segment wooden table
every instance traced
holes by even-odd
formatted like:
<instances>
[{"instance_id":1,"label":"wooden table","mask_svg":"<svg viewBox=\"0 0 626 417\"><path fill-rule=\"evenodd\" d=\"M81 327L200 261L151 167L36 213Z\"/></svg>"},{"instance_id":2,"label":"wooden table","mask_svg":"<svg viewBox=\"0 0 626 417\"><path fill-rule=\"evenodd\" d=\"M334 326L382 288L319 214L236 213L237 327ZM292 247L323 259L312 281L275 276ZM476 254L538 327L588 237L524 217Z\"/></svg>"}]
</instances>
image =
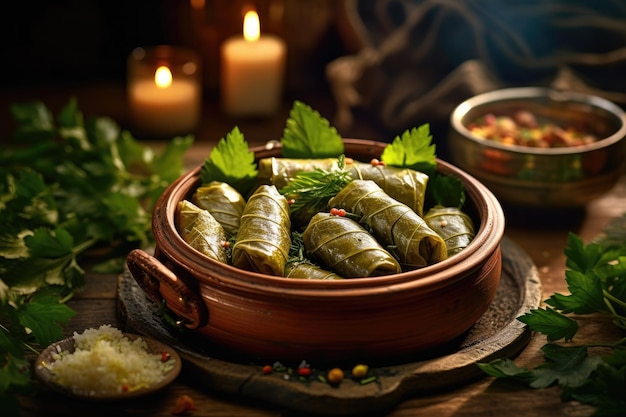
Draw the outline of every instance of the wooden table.
<instances>
[{"instance_id":1,"label":"wooden table","mask_svg":"<svg viewBox=\"0 0 626 417\"><path fill-rule=\"evenodd\" d=\"M565 258L563 252L569 232L576 233L586 241L595 238L611 219L622 215L626 207L626 177L608 194L588 206L585 210L553 216L539 213L523 213L507 212L507 223L506 235L526 251L537 267L543 285L544 299L556 292L566 292L567 288L564 280ZM387 413L387 417L450 416L460 417L471 416L506 415L512 412L517 416L589 416L594 409L577 403L562 403L558 387L539 390L522 389L504 382L485 377L475 382L442 392L408 398ZM195 402L194 416L263 417L294 416L303 414L258 401L252 401L235 396L204 390L183 374L157 396L122 404L92 404L73 401L50 394L46 394L33 398L22 398L23 416L83 416L87 413L93 416L125 415L144 416L170 416L177 397L184 394L190 396ZM77 313L65 328L66 335L71 336L73 332L105 324L122 326L116 313L116 297L117 275L88 274L85 289L68 304ZM229 122L212 117L219 124L213 127L205 126L204 135L186 155L189 166L197 165L207 156L211 146L226 132L217 130ZM610 323L592 317L582 319L584 324L575 339L580 342L616 339L616 335ZM542 362L541 347L546 341L544 336L536 335L515 360L520 366L533 366ZM262 122L249 122L245 125L252 132L251 137L260 141L271 131L281 135L285 112L280 119ZM119 88L107 91L115 98L101 103L100 109L114 117L123 114L123 108L115 107L115 102L123 101L123 92ZM355 130L354 135L362 133L362 137L375 138L378 133L368 125L360 125ZM87 88L78 91L87 99L102 95L101 87L94 90ZM27 96L25 92L2 99L7 101ZM89 99L86 107L95 112L99 108ZM51 96L57 105L63 104L58 93Z\"/></svg>"}]
</instances>

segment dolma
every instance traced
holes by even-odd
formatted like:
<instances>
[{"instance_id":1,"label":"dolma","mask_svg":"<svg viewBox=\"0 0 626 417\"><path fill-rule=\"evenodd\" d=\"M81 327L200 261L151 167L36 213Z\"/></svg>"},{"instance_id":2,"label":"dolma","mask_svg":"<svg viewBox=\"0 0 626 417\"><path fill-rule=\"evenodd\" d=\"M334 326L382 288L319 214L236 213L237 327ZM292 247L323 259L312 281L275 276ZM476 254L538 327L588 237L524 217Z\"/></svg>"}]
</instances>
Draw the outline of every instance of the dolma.
<instances>
[{"instance_id":1,"label":"dolma","mask_svg":"<svg viewBox=\"0 0 626 417\"><path fill-rule=\"evenodd\" d=\"M292 262L287 264L285 271L285 277L299 279L322 280L335 280L344 279L335 273L322 268L320 266L307 262Z\"/></svg>"},{"instance_id":2,"label":"dolma","mask_svg":"<svg viewBox=\"0 0 626 417\"><path fill-rule=\"evenodd\" d=\"M247 202L240 220L240 226L232 250L232 264L237 267L256 272L279 276L283 276L285 265L288 259L291 242L290 233L291 226L289 208L286 198L279 193L275 186L260 185L250 197Z\"/></svg>"},{"instance_id":3,"label":"dolma","mask_svg":"<svg viewBox=\"0 0 626 417\"><path fill-rule=\"evenodd\" d=\"M374 165L364 162L348 160L345 167L353 179L372 180L378 184L385 192L397 200L405 204L415 211L418 215L422 215L427 184L429 178L427 174L415 170L384 165ZM282 188L300 172L312 171L318 168L330 171L339 169L337 158L310 159L273 158L263 158L259 162L259 177L263 182L276 185L279 190Z\"/></svg>"},{"instance_id":4,"label":"dolma","mask_svg":"<svg viewBox=\"0 0 626 417\"><path fill-rule=\"evenodd\" d=\"M199 207L187 200L183 200L178 203L178 227L181 237L192 247L207 256L219 262L228 263L227 253L224 247L224 243L227 239L223 228L219 222L206 210Z\"/></svg>"},{"instance_id":5,"label":"dolma","mask_svg":"<svg viewBox=\"0 0 626 417\"><path fill-rule=\"evenodd\" d=\"M372 180L390 196L408 206L420 216L422 217L427 184L429 177L427 174L408 168L402 168L384 165L375 165L374 164L355 161L351 164L345 167L350 170L351 175L354 179L367 180Z\"/></svg>"},{"instance_id":6,"label":"dolma","mask_svg":"<svg viewBox=\"0 0 626 417\"><path fill-rule=\"evenodd\" d=\"M341 276L348 278L378 276L392 274L401 272L401 268L397 260L378 243L374 237L355 221L347 217L337 216L322 212L315 215L311 220L309 224L302 234L307 254L312 260L317 261L326 268L335 271Z\"/></svg>"},{"instance_id":7,"label":"dolma","mask_svg":"<svg viewBox=\"0 0 626 417\"><path fill-rule=\"evenodd\" d=\"M447 258L447 251L445 243L441 237L431 229L421 217L407 205L394 199L386 193L372 180L353 180L328 202L330 207L342 208L360 218L359 222L371 230L376 239L386 248L394 248L394 252L405 268L418 268L439 262Z\"/></svg>"},{"instance_id":8,"label":"dolma","mask_svg":"<svg viewBox=\"0 0 626 417\"><path fill-rule=\"evenodd\" d=\"M222 226L228 238L235 236L239 227L241 216L245 207L246 202L244 198L240 193L227 183L217 181L213 181L196 189L192 197L192 202L199 207L209 211L213 216Z\"/></svg>"},{"instance_id":9,"label":"dolma","mask_svg":"<svg viewBox=\"0 0 626 417\"><path fill-rule=\"evenodd\" d=\"M275 185L279 190L285 186L300 172L306 172L313 171L318 168L326 170L334 170L338 169L338 158L305 159L268 157L260 159L258 163L258 177L261 182L265 184Z\"/></svg>"},{"instance_id":10,"label":"dolma","mask_svg":"<svg viewBox=\"0 0 626 417\"><path fill-rule=\"evenodd\" d=\"M472 219L464 212L460 208L437 205L428 210L424 217L424 219L431 229L443 238L446 243L448 257L452 256L467 247L474 237L475 233Z\"/></svg>"}]
</instances>

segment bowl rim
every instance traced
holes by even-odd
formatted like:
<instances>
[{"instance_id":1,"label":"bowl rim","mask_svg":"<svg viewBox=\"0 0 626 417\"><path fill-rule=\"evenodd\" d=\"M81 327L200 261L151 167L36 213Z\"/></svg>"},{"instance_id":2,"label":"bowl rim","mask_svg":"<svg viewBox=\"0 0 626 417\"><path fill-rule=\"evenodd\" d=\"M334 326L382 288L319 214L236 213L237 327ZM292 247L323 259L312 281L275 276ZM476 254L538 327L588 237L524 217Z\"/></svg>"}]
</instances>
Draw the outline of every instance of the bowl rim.
<instances>
[{"instance_id":1,"label":"bowl rim","mask_svg":"<svg viewBox=\"0 0 626 417\"><path fill-rule=\"evenodd\" d=\"M561 90L545 87L516 87L494 90L476 95L458 104L453 110L450 117L450 124L453 129L467 139L483 146L514 153L537 155L555 155L578 154L605 148L623 139L626 135L626 113L618 105L607 99L596 95L573 91ZM620 126L613 134L589 144L569 147L549 148L540 148L517 145L506 145L495 141L487 140L474 135L461 121L469 111L486 104L517 99L534 99L536 98L546 98L555 102L583 103L605 111L620 121Z\"/></svg>"},{"instance_id":2,"label":"bowl rim","mask_svg":"<svg viewBox=\"0 0 626 417\"><path fill-rule=\"evenodd\" d=\"M122 332L122 335L131 341L142 339L146 343L148 352L152 354L168 354L173 365L172 369L166 372L159 381L133 391L116 391L112 390L94 393L83 391L74 391L71 386L53 380L53 372L45 365L55 361L53 354L65 351L73 352L75 348L75 340L73 336L62 339L52 343L39 353L35 361L34 374L48 388L58 393L77 399L93 401L102 401L125 400L151 394L164 388L175 380L182 370L182 363L180 355L173 347L159 340L137 333Z\"/></svg>"},{"instance_id":3,"label":"bowl rim","mask_svg":"<svg viewBox=\"0 0 626 417\"><path fill-rule=\"evenodd\" d=\"M471 258L476 269L497 249L504 234L505 222L503 210L495 196L478 180L463 170L447 162L438 159L437 164L443 173L455 175L463 180L468 198L472 199L478 213L485 212L492 213L488 218L482 219L473 240L467 248L445 260L423 268L375 278L351 278L343 280L317 280L291 279L248 271L210 259L186 243L177 230L175 220L176 205L198 181L201 166L196 167L173 182L163 193L155 206L152 223L155 236L160 236L156 246L164 255L194 276L200 273L208 275L207 279L218 280L220 284L268 295L272 293L279 297L284 298L288 292L290 296L327 298L342 297L348 293L361 296L373 296L417 287L432 290L451 285L463 277L468 265L458 265ZM388 143L358 139L343 139L346 144L375 147L386 146ZM275 152L281 144L273 144L271 150L263 146L250 149L263 155L268 151ZM212 276L224 270L228 271L227 275Z\"/></svg>"}]
</instances>

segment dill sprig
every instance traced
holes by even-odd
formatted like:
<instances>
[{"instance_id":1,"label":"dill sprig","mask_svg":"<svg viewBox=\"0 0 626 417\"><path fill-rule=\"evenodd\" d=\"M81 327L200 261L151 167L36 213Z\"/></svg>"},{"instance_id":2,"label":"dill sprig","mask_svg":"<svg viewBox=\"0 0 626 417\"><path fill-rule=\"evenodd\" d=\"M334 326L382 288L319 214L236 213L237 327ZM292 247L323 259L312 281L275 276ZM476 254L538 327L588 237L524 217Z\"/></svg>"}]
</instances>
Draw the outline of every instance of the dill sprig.
<instances>
[{"instance_id":1,"label":"dill sprig","mask_svg":"<svg viewBox=\"0 0 626 417\"><path fill-rule=\"evenodd\" d=\"M305 207L309 208L314 207L322 211L327 209L328 201L353 180L352 175L345 168L345 156L341 155L338 159L338 169L332 170L326 170L318 168L312 171L298 173L285 187L281 188L280 193L294 201L291 205L291 211L296 212Z\"/></svg>"}]
</instances>

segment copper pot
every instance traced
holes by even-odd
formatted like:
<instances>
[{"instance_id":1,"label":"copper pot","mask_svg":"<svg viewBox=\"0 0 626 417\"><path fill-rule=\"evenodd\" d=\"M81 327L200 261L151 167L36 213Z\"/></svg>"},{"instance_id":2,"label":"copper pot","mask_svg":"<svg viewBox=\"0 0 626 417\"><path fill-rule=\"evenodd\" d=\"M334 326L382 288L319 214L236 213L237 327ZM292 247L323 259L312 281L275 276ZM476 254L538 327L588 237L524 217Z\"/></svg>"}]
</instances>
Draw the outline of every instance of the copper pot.
<instances>
[{"instance_id":1,"label":"copper pot","mask_svg":"<svg viewBox=\"0 0 626 417\"><path fill-rule=\"evenodd\" d=\"M357 278L334 281L291 279L249 272L211 260L189 246L180 236L175 225L176 206L179 201L189 197L200 184L200 167L195 168L172 183L161 196L154 210L153 227L156 243L154 257L139 249L130 253L127 262L132 275L147 295L158 301L165 300L168 307L208 343L245 357L273 360L301 360L331 362L350 360L384 361L393 358L418 354L454 340L472 327L486 310L493 299L499 284L501 269L500 243L504 232L504 215L496 197L474 178L446 162L439 160L437 169L440 173L457 176L464 184L467 196L466 211L475 219L476 235L471 244L461 252L439 263L413 271L373 278ZM380 155L387 143L345 138L345 154L357 160L367 161ZM280 155L280 144L272 149L254 148L256 159Z\"/></svg>"}]
</instances>

